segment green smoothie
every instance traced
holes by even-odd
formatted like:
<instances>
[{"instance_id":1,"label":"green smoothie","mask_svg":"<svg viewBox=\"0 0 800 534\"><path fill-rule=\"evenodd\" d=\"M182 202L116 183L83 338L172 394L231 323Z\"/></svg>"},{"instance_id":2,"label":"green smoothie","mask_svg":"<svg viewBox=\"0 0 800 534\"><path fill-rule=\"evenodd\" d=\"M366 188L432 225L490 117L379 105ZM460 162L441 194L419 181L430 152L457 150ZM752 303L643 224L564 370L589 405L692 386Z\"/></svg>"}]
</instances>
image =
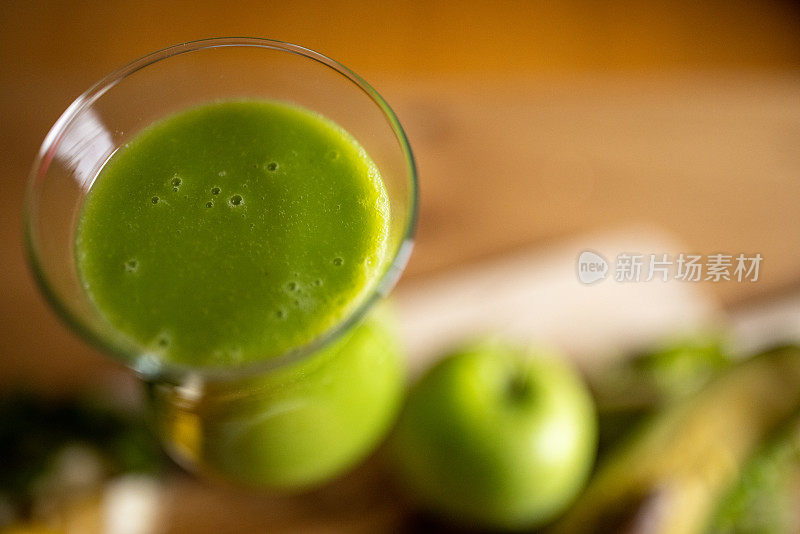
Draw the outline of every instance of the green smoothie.
<instances>
[{"instance_id":1,"label":"green smoothie","mask_svg":"<svg viewBox=\"0 0 800 534\"><path fill-rule=\"evenodd\" d=\"M190 109L153 124L116 152L102 169L86 198L76 231L76 257L79 274L89 297L110 325L142 347L168 361L198 366L242 364L272 357L309 342L330 328L353 308L375 280L382 265L388 239L389 203L379 172L363 148L347 132L325 118L291 105L265 101L224 101Z\"/></svg>"}]
</instances>

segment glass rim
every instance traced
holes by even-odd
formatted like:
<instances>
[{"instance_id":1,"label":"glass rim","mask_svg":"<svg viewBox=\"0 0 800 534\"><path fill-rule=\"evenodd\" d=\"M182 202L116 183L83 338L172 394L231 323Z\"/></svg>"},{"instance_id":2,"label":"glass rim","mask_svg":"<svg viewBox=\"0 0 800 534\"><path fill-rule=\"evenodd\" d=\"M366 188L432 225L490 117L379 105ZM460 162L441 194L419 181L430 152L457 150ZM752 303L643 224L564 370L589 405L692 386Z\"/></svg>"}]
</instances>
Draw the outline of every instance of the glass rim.
<instances>
[{"instance_id":1,"label":"glass rim","mask_svg":"<svg viewBox=\"0 0 800 534\"><path fill-rule=\"evenodd\" d=\"M131 368L143 378L176 381L193 377L208 379L243 378L273 371L304 360L322 349L331 345L354 327L380 299L386 296L397 282L409 259L417 226L419 205L418 173L415 160L406 134L393 110L380 94L358 74L340 63L316 51L289 42L255 37L218 37L189 41L166 47L140 57L116 69L101 79L73 100L48 131L35 158L28 180L23 213L24 240L27 259L40 290L61 319L71 328L95 346ZM399 144L404 156L409 192L407 214L400 241L377 281L366 296L340 320L310 341L276 356L232 366L196 366L164 360L153 361L146 352L133 354L114 344L75 317L68 306L61 301L40 261L37 249L38 240L34 220L36 213L36 187L45 177L59 141L68 127L78 115L121 81L145 67L182 54L225 47L251 47L289 53L315 61L343 76L354 84L380 108Z\"/></svg>"}]
</instances>

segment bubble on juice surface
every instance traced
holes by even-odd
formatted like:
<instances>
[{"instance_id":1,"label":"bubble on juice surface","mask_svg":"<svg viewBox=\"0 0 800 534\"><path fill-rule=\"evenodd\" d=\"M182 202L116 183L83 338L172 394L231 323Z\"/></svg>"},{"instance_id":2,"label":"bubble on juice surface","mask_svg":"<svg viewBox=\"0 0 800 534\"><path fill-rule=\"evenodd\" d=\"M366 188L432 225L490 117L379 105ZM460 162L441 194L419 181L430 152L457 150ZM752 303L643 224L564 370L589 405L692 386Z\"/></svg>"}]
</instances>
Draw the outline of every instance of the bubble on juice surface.
<instances>
[{"instance_id":1,"label":"bubble on juice surface","mask_svg":"<svg viewBox=\"0 0 800 534\"><path fill-rule=\"evenodd\" d=\"M242 196L237 194L238 195L233 195L229 200L229 204L232 206L238 206L242 204L243 204L243 198Z\"/></svg>"},{"instance_id":2,"label":"bubble on juice surface","mask_svg":"<svg viewBox=\"0 0 800 534\"><path fill-rule=\"evenodd\" d=\"M279 166L277 162L269 162L266 167L268 171L274 172L275 171L279 168Z\"/></svg>"},{"instance_id":3,"label":"bubble on juice surface","mask_svg":"<svg viewBox=\"0 0 800 534\"><path fill-rule=\"evenodd\" d=\"M225 177L227 174L228 173L224 170L220 171L218 173L219 178L220 177Z\"/></svg>"},{"instance_id":4,"label":"bubble on juice surface","mask_svg":"<svg viewBox=\"0 0 800 534\"><path fill-rule=\"evenodd\" d=\"M281 309L280 309L276 311L276 315L279 319L283 319L286 317L286 313L285 310Z\"/></svg>"},{"instance_id":5,"label":"bubble on juice surface","mask_svg":"<svg viewBox=\"0 0 800 534\"><path fill-rule=\"evenodd\" d=\"M174 192L178 192L180 187L182 184L182 180L179 176L175 176L171 181L172 187L173 185L173 190Z\"/></svg>"},{"instance_id":6,"label":"bubble on juice surface","mask_svg":"<svg viewBox=\"0 0 800 534\"><path fill-rule=\"evenodd\" d=\"M129 273L134 273L138 271L139 265L138 260L134 259L130 259L125 262L125 271Z\"/></svg>"},{"instance_id":7,"label":"bubble on juice surface","mask_svg":"<svg viewBox=\"0 0 800 534\"><path fill-rule=\"evenodd\" d=\"M160 200L161 199L157 196L153 196L151 199L152 204L158 204Z\"/></svg>"},{"instance_id":8,"label":"bubble on juice surface","mask_svg":"<svg viewBox=\"0 0 800 534\"><path fill-rule=\"evenodd\" d=\"M318 287L322 286L323 284L323 280L318 278L319 279L314 280L314 285Z\"/></svg>"},{"instance_id":9,"label":"bubble on juice surface","mask_svg":"<svg viewBox=\"0 0 800 534\"><path fill-rule=\"evenodd\" d=\"M214 187L211 189L211 193L214 195L218 195L220 192L221 191L219 187Z\"/></svg>"},{"instance_id":10,"label":"bubble on juice surface","mask_svg":"<svg viewBox=\"0 0 800 534\"><path fill-rule=\"evenodd\" d=\"M288 291L296 291L298 288L298 286L297 282L292 281L287 284L286 287Z\"/></svg>"},{"instance_id":11,"label":"bubble on juice surface","mask_svg":"<svg viewBox=\"0 0 800 534\"><path fill-rule=\"evenodd\" d=\"M208 208L214 207L212 206L214 205L213 201L209 201L204 205Z\"/></svg>"},{"instance_id":12,"label":"bubble on juice surface","mask_svg":"<svg viewBox=\"0 0 800 534\"><path fill-rule=\"evenodd\" d=\"M333 265L338 266L339 266L343 265L344 261L344 259L340 257L337 257L332 260Z\"/></svg>"}]
</instances>

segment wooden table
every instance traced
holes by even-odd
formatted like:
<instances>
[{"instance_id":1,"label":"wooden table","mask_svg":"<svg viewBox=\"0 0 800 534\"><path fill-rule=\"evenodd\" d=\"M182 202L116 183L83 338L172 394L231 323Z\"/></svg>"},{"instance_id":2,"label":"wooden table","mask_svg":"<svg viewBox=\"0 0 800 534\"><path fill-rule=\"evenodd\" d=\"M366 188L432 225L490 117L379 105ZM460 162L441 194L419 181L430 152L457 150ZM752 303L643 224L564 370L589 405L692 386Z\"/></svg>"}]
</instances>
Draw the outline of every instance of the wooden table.
<instances>
[{"instance_id":1,"label":"wooden table","mask_svg":"<svg viewBox=\"0 0 800 534\"><path fill-rule=\"evenodd\" d=\"M20 217L25 178L37 147L51 124L75 96L117 65L161 46L209 35L266 35L307 44L343 61L371 80L395 108L408 132L421 169L422 201L418 244L399 291L463 264L479 262L533 246L546 247L590 231L648 225L673 233L687 248L683 253L761 253L764 258L760 282L705 284L713 299L729 307L774 297L800 281L800 226L796 206L800 193L800 35L797 10L789 3L727 2L724 6L683 1L658 3L622 2L613 7L575 0L548 7L519 3L467 2L454 9L444 3L365 3L356 9L339 2L266 3L237 1L220 10L208 2L145 3L129 2L7 2L0 9L5 41L0 50L0 168L5 178L0 204L0 265L3 271L0 305L0 391L19 384L53 394L99 384L129 383L130 375L79 340L56 320L36 291L23 259ZM256 532L374 532L377 524L399 529L407 520L377 469L365 468L331 488L307 497L270 497L210 487L182 477L173 483L175 532Z\"/></svg>"}]
</instances>

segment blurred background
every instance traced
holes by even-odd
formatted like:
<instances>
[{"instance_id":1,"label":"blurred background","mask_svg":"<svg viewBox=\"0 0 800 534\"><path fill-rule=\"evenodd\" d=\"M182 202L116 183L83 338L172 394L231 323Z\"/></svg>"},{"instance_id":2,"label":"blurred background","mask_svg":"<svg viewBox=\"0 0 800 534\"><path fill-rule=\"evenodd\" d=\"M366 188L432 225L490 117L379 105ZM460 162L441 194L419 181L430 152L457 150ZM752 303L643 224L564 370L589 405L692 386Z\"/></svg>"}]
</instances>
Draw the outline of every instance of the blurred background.
<instances>
[{"instance_id":1,"label":"blurred background","mask_svg":"<svg viewBox=\"0 0 800 534\"><path fill-rule=\"evenodd\" d=\"M417 247L397 293L402 316L446 315L447 304L424 302L417 297L457 272L461 284L508 282L508 273L553 281L562 292L529 304L530 317L568 317L584 296L575 275L574 260L583 249L600 250L611 262L619 252L762 255L759 281L674 284L632 296L645 311L660 305L665 312L651 316L647 336L667 332L669 322L767 309L766 315L741 321L781 330L799 321L792 313L777 316L770 304L790 302L800 287L800 219L800 7L791 1L562 1L363 2L325 1L272 2L10 1L0 4L0 120L0 169L6 181L0 200L0 294L0 393L23 387L45 396L60 397L95 387L134 391L129 373L89 347L60 323L38 293L24 259L21 222L24 187L32 161L48 129L75 97L117 66L157 49L180 42L214 36L257 36L297 43L326 54L364 76L394 108L407 131L418 162L422 191ZM265 496L202 483L176 474L169 484L168 532L375 532L405 524L404 509L387 493L371 491L383 478L368 466L331 487L299 498ZM618 324L593 324L578 353L625 330ZM451 336L482 319L477 302L473 316L440 326ZM428 330L411 342L417 355L437 334ZM608 305L625 302L633 316L642 316L633 301L609 295ZM409 337L426 326L411 322L403 327ZM566 338L563 321L547 330ZM534 258L509 267L506 258ZM489 277L483 266L502 266Z\"/></svg>"}]
</instances>

